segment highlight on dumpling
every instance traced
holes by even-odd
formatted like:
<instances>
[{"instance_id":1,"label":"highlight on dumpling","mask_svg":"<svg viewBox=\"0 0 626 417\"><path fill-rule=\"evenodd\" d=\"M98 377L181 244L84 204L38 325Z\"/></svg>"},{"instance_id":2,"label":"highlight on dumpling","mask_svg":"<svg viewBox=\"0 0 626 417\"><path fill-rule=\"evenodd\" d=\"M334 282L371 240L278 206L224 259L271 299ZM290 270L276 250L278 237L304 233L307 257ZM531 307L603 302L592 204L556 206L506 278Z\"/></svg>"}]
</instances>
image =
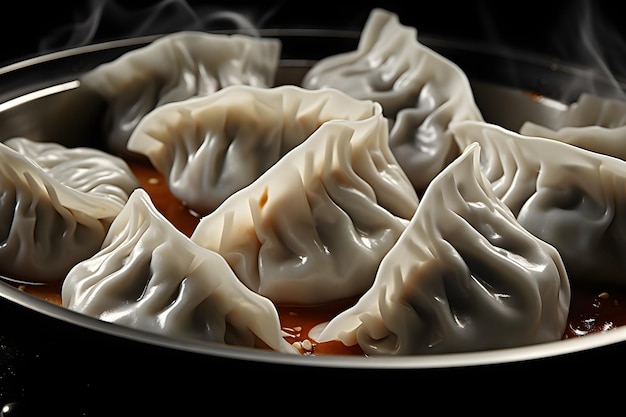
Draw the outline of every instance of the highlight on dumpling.
<instances>
[{"instance_id":1,"label":"highlight on dumpling","mask_svg":"<svg viewBox=\"0 0 626 417\"><path fill-rule=\"evenodd\" d=\"M146 46L130 51L113 61L101 65L86 73L80 78L81 86L95 91L103 97L108 105L103 127L105 140L110 150L121 155L129 155L126 145L130 135L140 120L152 110L164 104L194 97L209 95L226 86L243 84L261 87L272 87L279 62L282 44L278 38L259 38L241 34L212 34L203 32L184 31L162 36Z\"/></svg>"},{"instance_id":2,"label":"highlight on dumpling","mask_svg":"<svg viewBox=\"0 0 626 417\"><path fill-rule=\"evenodd\" d=\"M526 345L559 340L565 329L569 309L570 289L567 273L556 249L531 234L519 224L511 212L494 194L488 181L480 171L479 157L480 147L474 143L439 174L428 187L409 225L382 260L373 285L356 304L310 333L311 337L318 341L339 340L348 345L358 344L367 355L403 355L475 351Z\"/></svg>"},{"instance_id":3,"label":"highlight on dumpling","mask_svg":"<svg viewBox=\"0 0 626 417\"><path fill-rule=\"evenodd\" d=\"M623 100L602 98L591 94L582 94L578 101L571 104L557 117L552 118L553 126L544 126L534 122L528 121L522 125L519 132L527 136L539 136L557 140L589 150L626 160L626 104Z\"/></svg>"},{"instance_id":4,"label":"highlight on dumpling","mask_svg":"<svg viewBox=\"0 0 626 417\"><path fill-rule=\"evenodd\" d=\"M172 226L154 207L147 193L141 187L132 193L126 205L113 222L99 251L70 270L62 285L62 301L64 307L102 320L184 340L208 341L248 347L267 347L283 353L298 353L283 337L276 308L269 300L251 291L241 283L223 258L216 253L200 247Z\"/></svg>"},{"instance_id":5,"label":"highlight on dumpling","mask_svg":"<svg viewBox=\"0 0 626 417\"><path fill-rule=\"evenodd\" d=\"M32 283L60 294L63 307L111 323L186 341L266 349L289 354L318 354L415 355L492 350L555 341L569 337L571 286L581 282L624 285L626 264L626 153L621 146L626 124L625 102L583 94L578 102L563 107L559 118L538 117L552 124L525 123L517 133L485 122L474 100L469 80L457 65L418 42L417 29L401 25L396 14L374 8L367 20L356 50L324 58L314 63L299 85L274 86L281 55L280 39L187 31L168 34L85 73L79 80L83 95L69 103L73 108L89 101L89 117L74 127L80 129L97 116L106 151L12 137L0 144L0 250L0 276L27 290ZM140 174L141 183L175 207L155 204L129 168ZM305 311L314 313L296 325L280 325ZM170 219L182 213L192 221L177 229ZM311 322L322 323L308 332Z\"/></svg>"},{"instance_id":6,"label":"highlight on dumpling","mask_svg":"<svg viewBox=\"0 0 626 417\"><path fill-rule=\"evenodd\" d=\"M356 50L327 57L314 64L306 74L302 83L303 87L313 89L331 87L339 89L356 98L373 100L381 103L384 115L391 120L390 146L399 163L405 171L417 191L421 193L438 172L460 153L448 127L451 122L457 120L484 120L477 106L467 77L458 66L419 42L415 28L401 25L397 15L382 9L373 9L364 27Z\"/></svg>"},{"instance_id":7,"label":"highlight on dumpling","mask_svg":"<svg viewBox=\"0 0 626 417\"><path fill-rule=\"evenodd\" d=\"M106 154L91 153L98 160L92 166L89 160L72 161L73 153L49 144L38 145L27 140L15 139L0 144L0 219L0 275L19 281L45 283L61 281L69 269L98 250L112 221L121 210L126 202L125 192L137 186L131 173L113 157L107 158ZM68 168L73 164L84 169L74 172L56 171L56 167L64 165ZM39 158L35 155L39 149L43 152ZM41 161L43 168L36 161Z\"/></svg>"},{"instance_id":8,"label":"highlight on dumpling","mask_svg":"<svg viewBox=\"0 0 626 417\"><path fill-rule=\"evenodd\" d=\"M580 148L557 140L523 135L493 124L465 121L451 126L460 145L478 142L481 146L481 169L492 184L495 193L513 211L521 225L538 237L556 247L559 251L572 281L623 285L626 281L623 273L626 264L626 161Z\"/></svg>"},{"instance_id":9,"label":"highlight on dumpling","mask_svg":"<svg viewBox=\"0 0 626 417\"><path fill-rule=\"evenodd\" d=\"M166 105L154 110L141 121L129 139L128 148L135 153L147 156L155 168L164 175L173 194L189 208L200 215L207 215L232 194L255 180L286 153L305 140L325 122L334 119L357 120L366 119L382 112L379 104L368 100L357 100L338 90L328 89L313 91L290 85L268 88L238 85L225 88L209 96L186 100Z\"/></svg>"},{"instance_id":10,"label":"highlight on dumpling","mask_svg":"<svg viewBox=\"0 0 626 417\"><path fill-rule=\"evenodd\" d=\"M103 196L109 199L114 199L125 205L131 192L139 186L139 182L126 162L121 158L98 149L87 147L79 147L69 148L54 142L40 142L22 137L15 137L4 141L4 143L32 160L45 171L64 185L81 192Z\"/></svg>"},{"instance_id":11,"label":"highlight on dumpling","mask_svg":"<svg viewBox=\"0 0 626 417\"><path fill-rule=\"evenodd\" d=\"M242 282L251 289L276 303L312 305L360 295L371 285L379 262L401 233L418 205L418 198L410 182L396 161L388 146L388 123L380 113L367 119L357 121L335 120L324 123L308 139L288 153L254 182L226 199L216 210L201 219L191 237L193 241L224 256Z\"/></svg>"}]
</instances>

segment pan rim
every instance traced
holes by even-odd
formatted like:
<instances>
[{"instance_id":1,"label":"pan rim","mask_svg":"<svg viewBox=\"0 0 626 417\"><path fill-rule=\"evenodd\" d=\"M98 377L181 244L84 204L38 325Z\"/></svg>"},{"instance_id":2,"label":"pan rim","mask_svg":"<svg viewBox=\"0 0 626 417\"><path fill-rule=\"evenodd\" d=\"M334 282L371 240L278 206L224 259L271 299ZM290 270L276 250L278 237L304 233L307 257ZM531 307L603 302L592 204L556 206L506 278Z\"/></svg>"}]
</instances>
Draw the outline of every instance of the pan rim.
<instances>
[{"instance_id":1,"label":"pan rim","mask_svg":"<svg viewBox=\"0 0 626 417\"><path fill-rule=\"evenodd\" d=\"M589 350L626 342L626 326L616 328L600 333L591 334L580 337L526 346L485 351L426 355L368 357L336 355L302 356L222 344L213 342L183 341L165 336L107 322L75 312L33 296L4 281L9 279L0 276L0 298L56 320L108 335L178 351L238 360L307 367L318 367L368 369L425 369L477 367L497 364L516 363L530 360L545 359ZM21 71L27 68L65 58L117 48L134 47L146 44L164 35L160 34L109 41L57 51L34 57L0 67L0 76ZM260 29L258 35L263 36L338 36L357 41L360 32L322 29ZM424 44L430 47L454 46L449 40L423 37ZM284 65L302 66L310 63L305 59L285 59L280 61ZM482 46L468 43L462 44L456 43L457 47L486 53ZM552 70L566 71L577 71L576 67L564 63ZM545 57L529 55L525 57L533 62L544 62ZM516 55L514 51L489 51L494 54L501 53Z\"/></svg>"}]
</instances>

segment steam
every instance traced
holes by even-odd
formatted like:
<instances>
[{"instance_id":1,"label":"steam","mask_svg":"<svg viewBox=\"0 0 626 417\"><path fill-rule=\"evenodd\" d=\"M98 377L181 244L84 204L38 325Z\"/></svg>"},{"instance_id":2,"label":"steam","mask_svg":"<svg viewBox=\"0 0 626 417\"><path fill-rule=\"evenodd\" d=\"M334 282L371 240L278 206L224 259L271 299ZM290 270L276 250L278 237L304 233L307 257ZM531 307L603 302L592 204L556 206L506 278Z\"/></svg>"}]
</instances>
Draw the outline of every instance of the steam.
<instances>
[{"instance_id":1,"label":"steam","mask_svg":"<svg viewBox=\"0 0 626 417\"><path fill-rule=\"evenodd\" d=\"M280 1L269 7L262 3L252 3L244 6L226 2L205 4L201 0L191 4L191 0L157 0L148 6L136 6L120 5L132 2L120 0L86 0L76 9L68 24L58 27L41 37L38 48L40 54L87 45L97 42L142 36L163 34L183 30L217 31L222 30L259 35L259 31L284 9L288 7L288 2ZM554 16L554 23L545 27L531 28L531 32L520 34L542 40L545 32L546 43L554 46L550 52L564 63L577 65L576 74L572 75L563 97L553 97L567 102L569 97L578 97L577 91L588 91L603 96L625 98L626 80L626 45L620 31L606 18L611 8L589 0L577 0L573 2L566 2L560 13ZM499 46L505 46L506 41L498 31L498 17L489 15L489 10L480 7L476 10L482 28L490 41ZM408 20L415 19L412 23L420 30L419 19L413 16L400 15ZM342 25L350 25L351 21L344 19ZM352 13L352 18L360 21L356 13ZM359 12L367 14L367 9ZM424 16L427 20L433 16Z\"/></svg>"},{"instance_id":2,"label":"steam","mask_svg":"<svg viewBox=\"0 0 626 417\"><path fill-rule=\"evenodd\" d=\"M601 95L606 95L607 90L612 90L610 95L624 99L626 69L625 65L626 51L626 44L623 36L609 20L606 15L607 11L599 8L598 3L587 0L579 0L571 3L571 9L565 10L560 20L560 25L554 38L554 42L559 56L565 57L572 62L579 63L586 73L581 79L587 79L590 84L586 88L592 91L603 90Z\"/></svg>"},{"instance_id":3,"label":"steam","mask_svg":"<svg viewBox=\"0 0 626 417\"><path fill-rule=\"evenodd\" d=\"M502 17L503 10L494 5L479 7L476 11L487 46L506 55L528 57L530 62L536 61L540 67L537 71L513 63L505 69L510 79L528 80L533 79L549 93L551 98L567 103L577 100L582 91L608 98L626 99L626 44L620 15L615 3L597 2L589 0L576 0L571 2L561 2L548 6L544 9L521 3L517 9L511 9L516 16ZM509 17L514 24L520 22L521 26L506 24Z\"/></svg>"},{"instance_id":4,"label":"steam","mask_svg":"<svg viewBox=\"0 0 626 417\"><path fill-rule=\"evenodd\" d=\"M162 0L153 5L136 8L121 5L114 0L89 0L85 3L85 8L75 10L72 23L57 28L42 38L39 43L39 53L44 53L87 45L95 42L142 36L163 34L183 30L199 30L203 31L232 30L257 35L258 30L273 13L273 9L250 7L236 11L217 6L205 5L192 6L185 0Z\"/></svg>"}]
</instances>

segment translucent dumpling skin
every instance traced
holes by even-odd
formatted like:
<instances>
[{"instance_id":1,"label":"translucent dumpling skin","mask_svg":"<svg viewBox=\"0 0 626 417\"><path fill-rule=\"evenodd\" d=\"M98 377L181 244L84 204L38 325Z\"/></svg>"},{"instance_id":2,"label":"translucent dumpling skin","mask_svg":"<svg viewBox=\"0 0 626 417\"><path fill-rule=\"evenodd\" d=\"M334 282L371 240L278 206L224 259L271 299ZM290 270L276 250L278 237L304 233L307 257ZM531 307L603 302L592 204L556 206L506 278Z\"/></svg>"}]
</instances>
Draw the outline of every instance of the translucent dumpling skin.
<instances>
[{"instance_id":1,"label":"translucent dumpling skin","mask_svg":"<svg viewBox=\"0 0 626 417\"><path fill-rule=\"evenodd\" d=\"M358 344L368 355L403 355L477 351L525 345L560 340L565 329L569 309L570 287L564 265L556 249L532 235L520 225L507 207L494 195L489 183L480 173L478 145L474 144L435 178L427 190L407 228L382 261L373 286L355 305L313 331L311 336L318 341L340 340L349 345Z\"/></svg>"},{"instance_id":2,"label":"translucent dumpling skin","mask_svg":"<svg viewBox=\"0 0 626 417\"><path fill-rule=\"evenodd\" d=\"M232 85L249 85L268 88L273 85L280 58L281 40L269 38L257 38L245 35L225 35L191 31L185 31L166 35L141 48L128 52L115 60L101 65L81 76L81 86L97 92L104 98L108 106L103 128L105 138L110 150L121 155L129 154L126 147L129 136L143 117L154 109L164 104L213 93L224 87Z\"/></svg>"},{"instance_id":3,"label":"translucent dumpling skin","mask_svg":"<svg viewBox=\"0 0 626 417\"><path fill-rule=\"evenodd\" d=\"M521 126L520 133L527 136L539 136L557 140L589 150L616 157L626 161L626 147L624 143L626 139L626 102L619 99L607 99L589 94L582 94L578 101L569 105L567 109L561 113L559 117L552 120L553 126L544 126L528 121Z\"/></svg>"},{"instance_id":4,"label":"translucent dumpling skin","mask_svg":"<svg viewBox=\"0 0 626 417\"><path fill-rule=\"evenodd\" d=\"M147 156L154 167L164 175L173 194L189 208L200 215L207 215L232 194L255 180L289 151L304 141L325 122L331 120L359 120L371 117L381 112L380 104L367 100L357 100L335 89L308 90L292 85L269 88L238 85L225 88L209 96L169 104L156 109L144 118L129 139L128 150Z\"/></svg>"},{"instance_id":5,"label":"translucent dumpling skin","mask_svg":"<svg viewBox=\"0 0 626 417\"><path fill-rule=\"evenodd\" d=\"M373 9L362 32L357 50L327 57L314 64L304 77L302 84L305 88L337 88L356 98L373 100L382 104L384 114L391 121L390 144L394 154L419 194L440 170L460 153L448 125L454 120L482 120L482 116L475 102L468 78L457 65L418 42L416 29L400 24L398 16L383 9Z\"/></svg>"},{"instance_id":6,"label":"translucent dumpling skin","mask_svg":"<svg viewBox=\"0 0 626 417\"><path fill-rule=\"evenodd\" d=\"M117 200L122 204L126 203L131 192L139 186L139 182L126 162L121 158L97 149L86 147L79 147L69 148L55 142L39 142L21 137L7 139L4 143L32 160L47 173L64 185L76 190L94 195L98 195Z\"/></svg>"},{"instance_id":7,"label":"translucent dumpling skin","mask_svg":"<svg viewBox=\"0 0 626 417\"><path fill-rule=\"evenodd\" d=\"M401 233L418 204L417 195L388 147L386 119L379 113L369 118L355 121L337 120L324 123L308 139L288 153L254 182L226 199L215 211L202 218L191 237L197 243L223 255L246 286L278 303L309 305L334 301L362 294L371 284L379 262Z\"/></svg>"},{"instance_id":8,"label":"translucent dumpling skin","mask_svg":"<svg viewBox=\"0 0 626 417\"><path fill-rule=\"evenodd\" d=\"M495 193L512 211L523 226L535 235L558 249L572 280L623 286L626 282L623 271L626 267L626 166L625 161L553 139L523 135L492 124L466 121L454 125L455 136L462 146L476 142L481 145L481 169L492 184Z\"/></svg>"},{"instance_id":9,"label":"translucent dumpling skin","mask_svg":"<svg viewBox=\"0 0 626 417\"><path fill-rule=\"evenodd\" d=\"M122 160L100 151L81 149L70 150L54 143L37 143L24 138L14 138L0 144L0 275L22 281L43 283L60 282L74 264L92 255L98 250L112 221L124 206L131 191L137 187L138 183L129 168Z\"/></svg>"},{"instance_id":10,"label":"translucent dumpling skin","mask_svg":"<svg viewBox=\"0 0 626 417\"><path fill-rule=\"evenodd\" d=\"M130 197L128 203L112 224L100 250L94 256L79 263L68 273L62 288L62 302L65 307L103 320L181 339L223 343L240 346L255 347L261 342L272 349L286 353L298 353L282 336L278 314L273 304L267 299L251 291L242 284L222 257L195 244L171 225L154 207L147 193L142 189L137 189Z\"/></svg>"}]
</instances>

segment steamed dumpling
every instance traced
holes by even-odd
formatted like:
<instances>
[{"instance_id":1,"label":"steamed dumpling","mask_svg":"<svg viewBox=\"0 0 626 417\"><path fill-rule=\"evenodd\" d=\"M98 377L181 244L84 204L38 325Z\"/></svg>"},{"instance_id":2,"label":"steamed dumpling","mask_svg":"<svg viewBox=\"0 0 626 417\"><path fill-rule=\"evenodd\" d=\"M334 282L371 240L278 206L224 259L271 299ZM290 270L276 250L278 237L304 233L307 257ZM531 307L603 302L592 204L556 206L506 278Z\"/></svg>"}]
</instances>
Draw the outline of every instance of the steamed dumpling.
<instances>
[{"instance_id":1,"label":"steamed dumpling","mask_svg":"<svg viewBox=\"0 0 626 417\"><path fill-rule=\"evenodd\" d=\"M586 149L626 160L626 102L616 99L607 99L589 94L583 94L577 102L573 103L557 118L553 120L554 126L544 126L528 121L521 126L520 133L527 136L539 136L562 141Z\"/></svg>"},{"instance_id":2,"label":"steamed dumpling","mask_svg":"<svg viewBox=\"0 0 626 417\"><path fill-rule=\"evenodd\" d=\"M201 219L191 237L198 244L222 254L245 285L275 302L309 305L333 301L362 294L371 285L379 262L403 230L418 205L417 195L387 146L388 122L380 113L370 118L358 121L335 120L324 123L308 139L288 153L254 182L226 199L215 211Z\"/></svg>"},{"instance_id":3,"label":"steamed dumpling","mask_svg":"<svg viewBox=\"0 0 626 417\"><path fill-rule=\"evenodd\" d=\"M460 145L478 142L481 146L481 169L492 184L495 193L513 211L519 222L533 234L555 246L559 250L571 280L626 285L623 272L626 266L626 162L619 159L593 152L555 140L522 135L493 124L474 122L461 122L452 127Z\"/></svg>"},{"instance_id":4,"label":"steamed dumpling","mask_svg":"<svg viewBox=\"0 0 626 417\"><path fill-rule=\"evenodd\" d=\"M418 42L416 28L400 25L397 15L381 9L373 9L362 32L357 50L328 57L317 62L306 74L302 83L303 87L314 89L332 87L339 89L358 99L370 99L382 104L384 115L393 122L390 137L391 149L417 191L421 192L438 172L460 153L448 127L451 122L457 120L482 120L482 116L475 102L468 79L458 66Z\"/></svg>"},{"instance_id":5,"label":"steamed dumpling","mask_svg":"<svg viewBox=\"0 0 626 417\"><path fill-rule=\"evenodd\" d=\"M46 172L66 186L85 193L104 196L110 199L117 199L120 203L125 204L131 192L140 185L138 180L126 162L121 158L97 149L85 147L68 148L58 143L52 142L38 142L24 137L16 137L6 140L4 143L32 160Z\"/></svg>"},{"instance_id":6,"label":"steamed dumpling","mask_svg":"<svg viewBox=\"0 0 626 417\"><path fill-rule=\"evenodd\" d=\"M62 172L52 172L39 166L35 161L4 143L0 143L0 220L0 274L16 280L45 283L60 281L74 264L94 254L99 248L112 221L127 201L117 183L101 182L102 188L80 187L80 178L74 178L66 185L61 181L67 176ZM117 177L119 165L112 171L105 167L94 166L84 172L84 180L86 185L96 178L112 174ZM122 186L132 188L134 182L129 178ZM68 179L73 174L67 173ZM65 155L62 151L58 156Z\"/></svg>"},{"instance_id":7,"label":"steamed dumpling","mask_svg":"<svg viewBox=\"0 0 626 417\"><path fill-rule=\"evenodd\" d=\"M480 171L478 145L474 144L435 178L426 191L415 214L404 232L382 261L373 286L355 305L313 331L310 336L317 341L340 340L347 345L358 344L367 355L402 355L459 352L496 349L559 340L565 330L570 300L570 287L563 263L556 249L526 231L496 196Z\"/></svg>"},{"instance_id":8,"label":"steamed dumpling","mask_svg":"<svg viewBox=\"0 0 626 417\"><path fill-rule=\"evenodd\" d=\"M80 80L83 87L91 89L102 95L108 104L104 130L107 144L112 151L124 155L129 153L126 147L129 136L143 117L152 110L164 104L198 96L209 95L226 86L239 84L266 87L272 86L279 62L281 47L280 39L258 38L245 35L226 35L189 31L165 35L144 47L128 52L115 60L101 65L83 75Z\"/></svg>"},{"instance_id":9,"label":"steamed dumpling","mask_svg":"<svg viewBox=\"0 0 626 417\"><path fill-rule=\"evenodd\" d=\"M62 288L63 307L110 322L186 340L199 340L251 347L259 345L257 339L274 350L287 353L298 353L283 337L277 310L269 300L251 291L241 283L221 256L195 244L171 225L154 207L147 193L141 188L131 194L127 204L112 224L100 250L92 257L79 263L68 273Z\"/></svg>"},{"instance_id":10,"label":"steamed dumpling","mask_svg":"<svg viewBox=\"0 0 626 417\"><path fill-rule=\"evenodd\" d=\"M227 87L212 95L165 105L147 115L130 138L128 147L131 151L147 156L155 168L164 175L173 194L188 207L200 215L208 214L232 194L255 180L287 152L305 140L324 122L334 119L359 120L368 118L382 111L378 103L355 99L337 90L328 89L313 91L290 85L271 88L263 88L239 85Z\"/></svg>"}]
</instances>

